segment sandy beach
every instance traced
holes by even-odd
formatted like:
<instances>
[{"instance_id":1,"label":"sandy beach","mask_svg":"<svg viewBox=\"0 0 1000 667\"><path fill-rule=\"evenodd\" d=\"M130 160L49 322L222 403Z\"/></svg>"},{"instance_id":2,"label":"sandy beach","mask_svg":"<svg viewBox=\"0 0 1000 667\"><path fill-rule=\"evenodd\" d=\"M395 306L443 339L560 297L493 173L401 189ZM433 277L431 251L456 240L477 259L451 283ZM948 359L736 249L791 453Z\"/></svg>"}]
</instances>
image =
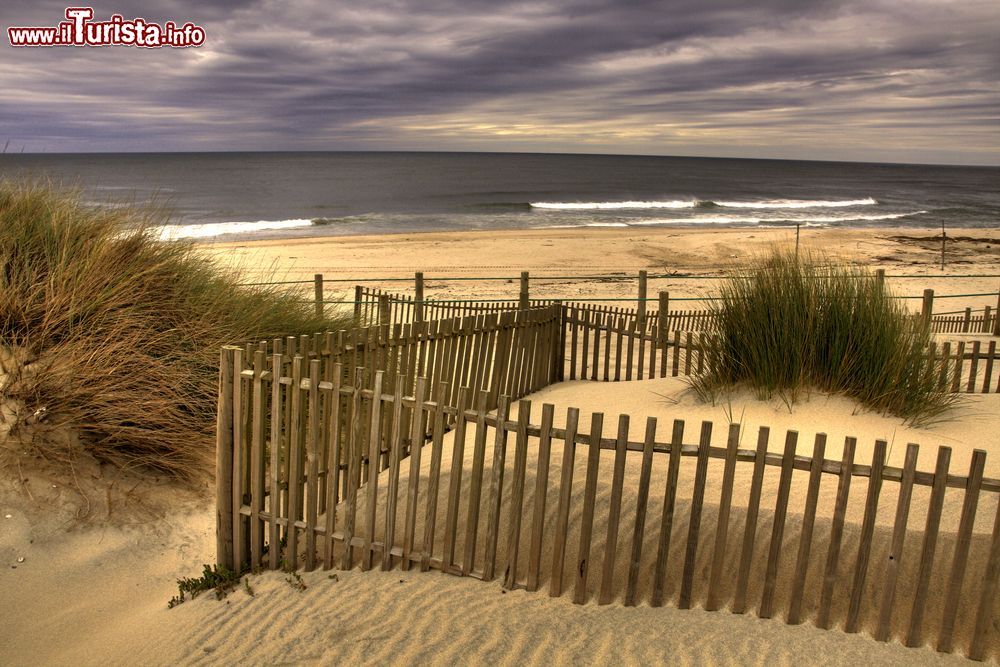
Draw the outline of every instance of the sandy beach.
<instances>
[{"instance_id":1,"label":"sandy beach","mask_svg":"<svg viewBox=\"0 0 1000 667\"><path fill-rule=\"evenodd\" d=\"M519 272L528 270L532 277L532 297L573 299L635 297L637 271L646 269L650 275L680 274L677 278L650 279L649 295L665 289L674 297L696 297L711 294L715 280L688 279L683 275L716 276L754 255L766 253L774 245L795 247L795 228L659 228L539 230L320 237L244 242L220 241L203 244L206 251L245 271L249 279L310 280L318 273L342 283L327 282L328 299L337 294L353 300L352 279L390 291L412 292L412 281L373 281L377 278L412 278L417 270L425 273L427 298L454 299L517 298ZM1000 232L994 229L948 229L944 272L941 268L941 229L853 228L801 229L800 251L821 253L833 259L885 269L888 276L908 276L887 281L898 294L918 295L927 287L939 294L997 292L1000 278L946 278L950 276L1000 273ZM962 299L961 306L996 306L996 298ZM576 276L619 275L623 280L585 280ZM434 276L495 279L435 282ZM545 276L574 276L571 280L549 278Z\"/></svg>"},{"instance_id":2,"label":"sandy beach","mask_svg":"<svg viewBox=\"0 0 1000 667\"><path fill-rule=\"evenodd\" d=\"M215 520L211 480L192 490L84 462L72 487L46 475L44 467L20 472L0 489L0 589L4 597L0 661L9 664L378 664L420 661L432 664L824 664L951 664L965 661L963 657L872 640L872 619L866 619L859 634L820 630L811 621L795 626L746 614L621 605L622 582L611 605L574 605L568 597L550 598L546 592L503 591L499 585L436 573L316 571L302 574L304 589L285 573L253 575L221 602L209 593L171 610L166 607L180 577L198 576L203 563L214 562ZM342 295L351 299L352 279L428 276L428 296L439 298L516 298L518 272L532 272L532 297L574 299L635 297L635 272L713 276L773 244L794 243L794 230L670 228L438 233L206 243L203 250L247 272L248 279L310 280L316 272L344 283L328 283L328 300L343 285ZM728 420L742 421L746 448L761 424L782 436L787 428L800 431L800 454L808 455L816 432L830 436L825 458L838 459L845 435L858 437L857 461L868 461L876 438L890 442L889 464L900 466L907 442L922 445L917 469L932 470L938 445L953 447L952 472L966 475L973 448L988 450L986 476L1000 478L1000 394L971 395L945 422L921 429L863 410L846 398L815 394L792 406L739 394L718 405L700 404L680 379L664 379L608 384L577 381L553 385L529 397L535 404L554 403L557 426L570 406L581 408L581 424L601 410L609 433L622 413L633 415L632 436L639 439L646 416L656 416L664 439L673 419L684 419L694 434L701 419L715 422L714 444L723 444ZM1000 231L949 229L945 271L940 271L940 230L802 230L802 249L824 252L833 258L886 269L891 289L910 296L930 287L938 294L992 294L953 300L955 308L996 306L998 277L949 277L1000 273ZM650 281L650 291L669 290L672 297L710 295L715 280L677 276ZM980 503L970 564L981 564L998 502L994 496ZM750 479L737 478L732 525L739 526ZM785 537L785 558L792 558L801 523L792 512ZM920 540L907 539L903 581L914 569ZM959 617L959 646L966 643L974 610L971 602ZM941 525L957 523L961 498L951 492ZM878 525L874 560L887 554L890 526ZM715 513L718 479L709 478L706 514ZM848 520L860 521L864 493L855 492ZM365 284L410 293L410 282L385 281ZM762 506L772 505L777 476L768 474ZM938 589L926 614L931 625L940 614ZM829 515L817 518L816 540L829 533ZM802 508L805 489L794 487L790 507ZM578 280L557 276L618 275L623 279ZM879 507L895 507L895 492L888 486ZM820 498L832 499L837 485L826 480ZM607 521L599 513L593 534L603 537ZM639 472L627 469L625 487L632 490ZM434 275L479 279L435 283ZM871 576L865 595L876 595L879 577ZM844 549L856 548L856 534L848 530ZM756 554L754 572L764 567L767 554ZM823 576L817 565L808 572L811 584ZM698 563L699 583L707 576L708 563ZM612 466L613 452L602 453L601 466ZM947 578L940 558L934 581ZM925 517L914 511L911 526L921 526ZM597 494L602 503L611 491L603 484ZM901 584L898 595L906 600L912 588ZM771 451L779 451L783 437L773 437ZM770 518L763 512L760 530L769 530ZM668 582L668 597L678 589L675 577ZM941 539L946 555L955 540ZM779 607L789 592L780 590Z\"/></svg>"}]
</instances>

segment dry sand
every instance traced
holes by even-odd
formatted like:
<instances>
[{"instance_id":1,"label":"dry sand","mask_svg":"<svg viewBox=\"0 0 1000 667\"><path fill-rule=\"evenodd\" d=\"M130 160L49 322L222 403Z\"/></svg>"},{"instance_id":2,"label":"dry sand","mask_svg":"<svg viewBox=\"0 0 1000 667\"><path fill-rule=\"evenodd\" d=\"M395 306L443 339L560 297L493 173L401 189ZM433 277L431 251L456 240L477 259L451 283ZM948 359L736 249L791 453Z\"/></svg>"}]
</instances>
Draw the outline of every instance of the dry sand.
<instances>
[{"instance_id":1,"label":"dry sand","mask_svg":"<svg viewBox=\"0 0 1000 667\"><path fill-rule=\"evenodd\" d=\"M437 664L937 664L963 661L957 656L877 642L866 636L819 630L812 625L816 600L806 595L806 624L792 627L782 621L789 591L777 591L777 619L761 620L753 616L760 594L759 576L752 577L750 615L675 609L679 571L668 573L666 608L650 609L645 588L638 608L622 608L623 581L616 582L616 603L599 607L595 600L599 569L591 568L590 602L583 607L547 596L550 550L543 551L542 592L502 592L499 585L436 573L316 572L303 574L306 590L294 589L279 572L250 577L254 596L239 588L220 603L208 594L168 611L177 577L199 575L201 564L214 560L214 512L207 490L185 491L83 465L73 486L30 469L0 488L0 664L316 664L414 662ZM515 276L517 271L591 273L638 270L716 271L734 255L789 233L771 230L548 231L495 234L436 234L210 246L233 262L276 263L290 279L337 271L344 275L409 275L415 270L451 275L483 275L484 268ZM953 447L952 471L964 475L972 448L988 449L987 476L1000 477L1000 396L974 396L947 422L928 429L909 429L897 420L860 412L846 399L815 396L790 410L780 400L757 402L739 396L717 407L697 404L676 379L626 383L563 383L532 396L536 423L542 402L555 403L557 425L570 405L581 408L581 427L589 429L591 411L604 410L606 436L615 433L618 412L632 414L632 438L639 439L646 415L658 416L661 440L675 417L687 420L687 442L694 442L700 419L715 421L714 442L724 443L727 414L746 425L743 447L752 448L760 424L772 426L771 449L779 452L786 427L800 430L799 454L808 454L816 431L829 434L826 458L838 458L845 434L859 437L858 461L865 462L877 437L892 442L890 462L899 466L907 441L923 444L919 469L932 469L937 444ZM899 283L956 292L959 281L935 281L934 250L886 238L899 231L827 231L803 233L808 244L861 260L894 256L889 273L920 273L924 279ZM990 240L956 244L956 262L946 273L997 273L998 233L978 230L967 235ZM550 283L555 296L632 294L631 283ZM644 555L644 581L648 581L663 485L655 465ZM970 568L978 566L998 503L994 495L981 502ZM734 554L740 538L749 472L739 466L728 553ZM603 554L609 476L601 475L593 554ZM497 283L454 283L434 288L461 297L514 288ZM931 600L939 600L953 539L941 538ZM768 533L777 471L768 469L759 530ZM786 529L782 561L788 569L799 539L794 513ZM901 580L911 579L919 539L912 535L904 555ZM823 556L830 519L820 511L813 552ZM713 526L718 480L710 476L704 525ZM670 561L679 564L686 521L675 524ZM691 460L684 461L678 517L690 495ZM942 529L955 524L960 495L950 491ZM872 563L882 562L889 532L884 524L878 529ZM962 281L962 291L995 291L997 279ZM850 514L856 521L866 485L859 479L852 491ZM699 557L695 601L703 604L707 564ZM630 547L631 514L624 513L618 558ZM965 646L972 603L960 614L957 646ZM886 484L879 515L893 514L895 485ZM635 458L626 470L626 508L638 475ZM575 495L581 490L586 453L581 447L576 459ZM711 282L678 281L670 290L709 290ZM822 557L809 569L809 590L816 590ZM841 621L846 593L839 589L833 619ZM802 508L804 491L796 484L789 507ZM553 447L551 480L559 475L560 449ZM856 530L847 530L844 553L856 548ZM825 478L820 495L827 501L836 483ZM442 470L448 471L452 441L447 436ZM874 566L865 595L874 595L878 575ZM939 605L931 602L927 627L934 627ZM753 572L762 571L767 554L756 553ZM605 451L599 464L609 472L613 454ZM914 512L910 525L920 530L923 517ZM78 508L90 511L83 522L73 516ZM577 554L571 534L567 563ZM579 515L572 515L570 532L578 531ZM908 601L910 590L904 583L898 597ZM550 517L556 506L550 486ZM702 531L702 545L715 532ZM922 506L918 490L913 508ZM914 237L935 232L905 232Z\"/></svg>"},{"instance_id":2,"label":"dry sand","mask_svg":"<svg viewBox=\"0 0 1000 667\"><path fill-rule=\"evenodd\" d=\"M415 271L425 272L427 298L517 298L519 271L532 273L531 297L575 299L635 297L635 274L642 268L653 274L719 275L725 269L775 245L794 245L794 229L590 229L519 230L496 232L435 233L289 239L268 241L206 243L204 248L227 263L240 266L252 280L311 280L316 273L345 282L326 284L327 298L353 298L353 281L364 279L366 285L412 294L412 282L366 282L375 278L412 278ZM801 251L816 251L839 259L887 269L887 274L914 277L889 279L888 284L897 294L918 295L927 287L938 294L992 293L990 297L938 301L936 311L995 305L1000 278L941 278L969 274L1000 274L1000 230L949 229L945 271L940 270L940 229L802 229ZM675 298L710 295L716 282L679 277L650 280L649 295L665 289ZM553 280L544 276L575 276L622 275L622 280ZM434 276L501 278L505 280L438 282ZM919 309L919 299L909 304Z\"/></svg>"}]
</instances>

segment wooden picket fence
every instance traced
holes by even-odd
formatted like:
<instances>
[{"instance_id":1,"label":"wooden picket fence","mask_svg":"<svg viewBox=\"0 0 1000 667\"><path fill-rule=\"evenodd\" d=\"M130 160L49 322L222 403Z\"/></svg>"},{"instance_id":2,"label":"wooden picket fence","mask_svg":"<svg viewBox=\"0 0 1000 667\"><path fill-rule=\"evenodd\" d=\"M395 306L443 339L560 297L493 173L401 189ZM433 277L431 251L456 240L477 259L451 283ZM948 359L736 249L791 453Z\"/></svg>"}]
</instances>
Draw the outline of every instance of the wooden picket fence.
<instances>
[{"instance_id":1,"label":"wooden picket fence","mask_svg":"<svg viewBox=\"0 0 1000 667\"><path fill-rule=\"evenodd\" d=\"M354 288L355 299L354 313L357 324L400 323L459 317L466 315L521 309L526 306L531 308L564 303L594 318L617 322L630 329L648 331L660 325L660 310L665 308L668 315L665 331L710 332L715 330L715 315L710 309L672 309L670 299L658 299L654 308L641 303L641 307L612 306L566 300L538 299L491 301L452 299L440 301L419 299L415 295L400 294L359 285ZM994 308L988 305L977 315L970 306L962 313L930 315L930 328L932 333L997 334L997 316ZM933 309L933 292L929 302L925 300L924 309Z\"/></svg>"},{"instance_id":2,"label":"wooden picket fence","mask_svg":"<svg viewBox=\"0 0 1000 667\"><path fill-rule=\"evenodd\" d=\"M825 436L817 436L811 457L796 456L797 434L788 432L783 455L767 452L769 428L760 429L756 450L739 449L740 429L731 427L725 447L712 443L712 423L703 423L697 444L684 443L684 421L676 421L669 442L657 441L655 420L647 420L645 439L629 440L629 416L619 424L618 438L602 437L602 416L594 415L589 434L581 431L578 410L568 409L564 429L554 426L554 407L543 406L540 424L530 423L531 403L520 401L515 421L508 414L513 401L557 381L580 379L612 381L696 374L705 370L712 333L660 329L657 314L558 302L503 312L474 312L450 319L404 323L385 316L388 299L381 298L381 325L224 348L221 357L217 454L218 562L234 569L372 566L432 569L490 580L501 574L507 587L547 588L560 596L571 578L574 602L647 601L655 607L675 598L678 607L728 608L767 618L783 610L789 624L811 617L820 628L840 624L848 633L870 626L875 637L920 646L930 637L940 651L963 650L976 659L997 655L997 580L1000 575L1000 518L994 521L991 537L974 526L981 499L997 497L1000 480L984 478L985 452L975 451L968 476L949 475L950 449L940 448L934 473L916 470L918 447L909 445L903 468L886 466L886 442L876 442L871 466L853 462L856 440L847 437L842 461L824 459ZM1000 391L995 342L960 341L927 350L928 362L939 367L941 386L955 392ZM865 511L860 526L846 518L852 478L866 479ZM897 505L890 532L878 524L882 483L894 484ZM780 469L773 510L760 506L767 467ZM923 533L907 526L915 488L930 488L911 509L927 514ZM942 507L958 501L948 488L961 492L959 525L941 526ZM734 480L739 473L750 474L749 497L734 504ZM836 499L823 505L819 495L823 480L836 480ZM799 530L794 568L779 556ZM788 506L792 488L808 489L803 508ZM622 477L627 466L641 468L637 483L626 488ZM903 556L904 543L921 541L919 561ZM914 586L904 597L895 593L901 570ZM705 500L709 477L720 491L718 506ZM608 518L606 536L593 536L595 516ZM626 520L632 521L629 557L617 545L627 537ZM663 498L650 495L651 479L663 479ZM647 515L659 508L659 530L647 529ZM586 466L576 466L576 447L586 446ZM792 485L795 471L809 472L804 487ZM514 433L514 462L507 461L507 439ZM600 562L599 586L587 572ZM601 466L602 449L615 461ZM570 542L579 543L574 562Z\"/></svg>"},{"instance_id":3,"label":"wooden picket fence","mask_svg":"<svg viewBox=\"0 0 1000 667\"><path fill-rule=\"evenodd\" d=\"M566 342L564 378L569 380L584 379L599 381L615 381L701 374L706 370L715 334L711 333L660 329L656 320L646 329L632 328L633 321L626 316L617 316L589 306L579 308L575 303L563 306L564 338ZM927 364L931 365L938 375L940 388L955 393L1000 393L1000 358L997 351L997 340L933 342L923 353Z\"/></svg>"},{"instance_id":4,"label":"wooden picket fence","mask_svg":"<svg viewBox=\"0 0 1000 667\"><path fill-rule=\"evenodd\" d=\"M355 287L354 317L359 324L392 323L408 323L418 321L460 317L465 315L520 310L522 301L517 300L495 301L465 300L459 299L438 301L426 300L418 301L414 295L392 293L379 289L360 286ZM659 310L650 310L621 306L609 306L581 302L547 299L528 299L523 302L530 308L564 304L592 317L616 321L620 320L630 328L650 331L659 326ZM709 331L714 329L714 317L711 311L699 309L668 309L667 329L685 331Z\"/></svg>"},{"instance_id":5,"label":"wooden picket fence","mask_svg":"<svg viewBox=\"0 0 1000 667\"><path fill-rule=\"evenodd\" d=\"M495 409L500 396L522 397L561 378L561 359L556 353L562 346L559 308L550 307L524 311L513 311L394 327L382 326L283 339L224 348L221 354L217 462L219 479L245 479L245 490L252 487L246 456L248 450L233 450L223 441L248 439L255 446L301 436L310 425L291 416L316 407L313 402L306 408L296 402L302 396L290 388L304 382L315 389L308 400L317 400L319 390L339 395L335 388L351 386L370 395L376 386L368 385L378 373L384 391L424 398L454 408L459 398L458 387L465 387L483 397L482 410ZM269 461L257 460L254 465L271 465L269 492L286 508L296 504L293 451L268 445ZM334 472L324 475L320 494L326 499L328 483L340 484L341 488L328 490L342 497L348 488L349 453L330 440L322 440L324 458L334 451ZM371 456L364 455L356 468L360 479L367 480L389 466L388 446ZM240 495L220 492L216 501L222 516L241 504ZM348 397L342 397L323 407L332 415L348 415ZM220 530L218 546L221 562L229 562L232 546ZM423 438L407 437L403 455L409 455L411 444ZM421 382L437 392L420 395ZM423 424L421 434L430 433L431 424Z\"/></svg>"},{"instance_id":6,"label":"wooden picket fence","mask_svg":"<svg viewBox=\"0 0 1000 667\"><path fill-rule=\"evenodd\" d=\"M658 440L656 419L646 419L643 439L630 439L630 417L620 417L616 437L604 437L603 416L595 412L585 433L577 408L568 409L563 427L555 427L555 407L544 404L538 424L531 421L532 403L522 400L512 421L507 393L489 410L493 385L478 390L417 378L412 393L386 371L358 367L348 374L341 362L296 354L289 365L275 353L269 367L262 351L255 351L253 367L247 367L244 348L224 348L222 356L218 451L219 562L233 569L339 567L429 569L491 581L500 575L506 588L547 589L552 597L571 590L574 603L642 602L756 613L762 619L781 614L791 625L810 619L820 628L842 627L847 633L869 628L876 639L922 646L928 639L939 652L962 651L976 660L997 656L997 581L1000 574L1000 507L988 533L974 530L980 505L993 510L1000 481L984 477L986 452L975 450L967 476L950 474L950 448L939 447L934 472L917 470L918 445L908 445L902 469L886 465L887 442L875 441L871 462L855 462L856 438L846 438L841 460L825 459L826 435L817 434L809 457L797 456L797 432L785 433L783 454L768 452L770 429L761 427L754 449L740 449L740 426L730 424L724 445L713 442L713 423L702 422L696 443L688 438L684 421L675 419L669 440ZM850 493L865 484L861 526L847 519ZM891 524L880 524L880 498L896 498ZM962 507L957 525L942 525L943 507ZM820 490L836 484L835 500L822 507ZM367 464L386 457L385 472L364 474ZM792 489L806 490L802 507L789 504ZM625 472L638 466L638 483L625 486ZM776 493L763 495L763 485L778 475ZM914 514L926 516L922 530L907 519ZM734 498L735 489L749 489L747 498ZM919 541L919 557L904 545ZM902 587L901 571L913 579Z\"/></svg>"}]
</instances>

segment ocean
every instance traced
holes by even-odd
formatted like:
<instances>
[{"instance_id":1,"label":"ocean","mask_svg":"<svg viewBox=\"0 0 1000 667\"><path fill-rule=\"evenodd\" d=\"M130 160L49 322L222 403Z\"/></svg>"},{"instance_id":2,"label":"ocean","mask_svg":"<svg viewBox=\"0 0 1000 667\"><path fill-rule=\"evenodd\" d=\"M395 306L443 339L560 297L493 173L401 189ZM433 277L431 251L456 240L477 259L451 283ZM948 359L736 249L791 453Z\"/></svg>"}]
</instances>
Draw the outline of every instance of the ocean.
<instances>
[{"instance_id":1,"label":"ocean","mask_svg":"<svg viewBox=\"0 0 1000 667\"><path fill-rule=\"evenodd\" d=\"M44 178L60 185L78 187L86 201L101 205L124 201L165 205L172 213L171 224L162 230L163 238L260 238L467 230L607 227L729 226L734 227L808 226L813 227L1000 227L1000 167L973 167L677 157L555 154L340 152L248 153L0 154L0 178Z\"/></svg>"}]
</instances>

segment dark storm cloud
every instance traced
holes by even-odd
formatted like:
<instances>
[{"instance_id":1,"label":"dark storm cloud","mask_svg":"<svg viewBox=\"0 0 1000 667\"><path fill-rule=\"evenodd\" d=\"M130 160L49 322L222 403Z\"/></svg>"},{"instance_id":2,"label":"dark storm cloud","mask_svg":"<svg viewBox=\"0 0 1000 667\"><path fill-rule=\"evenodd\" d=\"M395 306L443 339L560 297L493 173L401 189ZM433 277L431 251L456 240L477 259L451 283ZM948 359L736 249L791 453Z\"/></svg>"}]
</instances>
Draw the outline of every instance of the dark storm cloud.
<instances>
[{"instance_id":1,"label":"dark storm cloud","mask_svg":"<svg viewBox=\"0 0 1000 667\"><path fill-rule=\"evenodd\" d=\"M397 2L333 3L317 0L208 3L182 0L157 3L154 11L133 0L94 7L98 20L116 13L158 22L191 20L204 26L209 40L201 49L14 49L5 45L0 62L0 138L30 150L449 149L631 152L997 163L1000 51L995 44L1000 14L992 2L836 2L831 0L632 2L581 0L566 2ZM14 1L0 10L3 25L53 25L62 17L63 3Z\"/></svg>"}]
</instances>

